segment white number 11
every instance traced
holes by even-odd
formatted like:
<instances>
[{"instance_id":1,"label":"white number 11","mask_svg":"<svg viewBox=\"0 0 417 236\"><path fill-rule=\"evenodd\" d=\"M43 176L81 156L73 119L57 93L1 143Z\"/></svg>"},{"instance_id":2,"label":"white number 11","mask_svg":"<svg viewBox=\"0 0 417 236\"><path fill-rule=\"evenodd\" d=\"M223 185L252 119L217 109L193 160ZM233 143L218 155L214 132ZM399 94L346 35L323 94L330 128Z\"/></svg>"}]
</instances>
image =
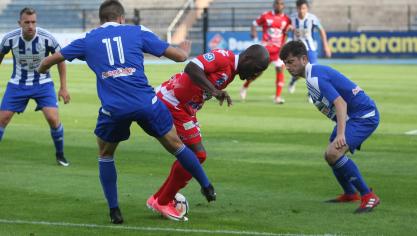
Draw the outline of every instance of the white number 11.
<instances>
[{"instance_id":1,"label":"white number 11","mask_svg":"<svg viewBox=\"0 0 417 236\"><path fill-rule=\"evenodd\" d=\"M113 37L113 41L115 41L117 45L118 52L119 58L120 63L123 64L125 63L125 59L123 50L123 46L122 41L120 36L116 37ZM104 38L106 39L102 39L102 41L106 46L109 63L110 65L114 65L114 58L112 50L111 42L110 38Z\"/></svg>"}]
</instances>

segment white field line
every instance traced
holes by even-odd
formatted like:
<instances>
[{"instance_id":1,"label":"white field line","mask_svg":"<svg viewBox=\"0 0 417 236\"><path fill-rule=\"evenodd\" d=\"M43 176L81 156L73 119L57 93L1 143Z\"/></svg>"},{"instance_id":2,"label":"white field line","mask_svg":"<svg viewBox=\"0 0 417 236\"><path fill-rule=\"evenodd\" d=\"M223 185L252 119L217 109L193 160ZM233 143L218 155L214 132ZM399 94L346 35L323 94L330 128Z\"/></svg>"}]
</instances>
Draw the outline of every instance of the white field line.
<instances>
[{"instance_id":1,"label":"white field line","mask_svg":"<svg viewBox=\"0 0 417 236\"><path fill-rule=\"evenodd\" d=\"M417 135L417 130L413 130L405 132L406 135Z\"/></svg>"},{"instance_id":2,"label":"white field line","mask_svg":"<svg viewBox=\"0 0 417 236\"><path fill-rule=\"evenodd\" d=\"M235 235L244 235L267 236L307 236L304 234L281 234L264 232L248 231L219 230L193 229L168 228L156 227L148 227L126 226L103 225L91 224L81 224L61 222L32 221L20 220L14 220L0 219L0 224L17 224L36 225L57 226L77 228L90 228L105 229L138 231L159 232L169 232L192 233L207 234L214 235L212 234ZM333 234L325 234L319 236L330 236Z\"/></svg>"}]
</instances>

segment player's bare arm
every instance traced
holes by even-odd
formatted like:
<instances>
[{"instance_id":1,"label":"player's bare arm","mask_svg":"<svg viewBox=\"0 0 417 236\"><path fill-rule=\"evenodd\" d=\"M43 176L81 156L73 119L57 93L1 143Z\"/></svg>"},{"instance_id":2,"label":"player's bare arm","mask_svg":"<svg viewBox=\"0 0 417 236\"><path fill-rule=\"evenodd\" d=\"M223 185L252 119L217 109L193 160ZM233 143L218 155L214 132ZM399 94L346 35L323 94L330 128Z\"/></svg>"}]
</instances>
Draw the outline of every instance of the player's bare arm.
<instances>
[{"instance_id":1,"label":"player's bare arm","mask_svg":"<svg viewBox=\"0 0 417 236\"><path fill-rule=\"evenodd\" d=\"M64 104L65 104L69 103L71 98L70 99L70 95L67 89L66 70L66 65L64 61L57 63L57 65L60 81L60 88L58 92L58 100L60 101L62 97Z\"/></svg>"},{"instance_id":2,"label":"player's bare arm","mask_svg":"<svg viewBox=\"0 0 417 236\"><path fill-rule=\"evenodd\" d=\"M323 49L325 53L325 56L329 58L331 57L331 51L329 45L328 47L327 35L326 31L321 27L319 31L320 31L320 33L322 41Z\"/></svg>"},{"instance_id":3,"label":"player's bare arm","mask_svg":"<svg viewBox=\"0 0 417 236\"><path fill-rule=\"evenodd\" d=\"M336 109L337 127L337 133L336 137L333 142L336 146L336 149L340 149L346 146L345 129L346 125L347 113L347 105L343 98L341 96L337 97L333 103L334 104Z\"/></svg>"},{"instance_id":4,"label":"player's bare arm","mask_svg":"<svg viewBox=\"0 0 417 236\"><path fill-rule=\"evenodd\" d=\"M207 92L218 99L220 103L221 106L226 99L228 106L232 106L232 100L228 93L226 91L218 90L207 78L203 70L193 62L189 62L185 68L184 72L188 74L193 82L203 90Z\"/></svg>"},{"instance_id":5,"label":"player's bare arm","mask_svg":"<svg viewBox=\"0 0 417 236\"><path fill-rule=\"evenodd\" d=\"M36 70L40 73L45 73L54 65L64 61L65 59L60 52L57 52L43 59L38 69Z\"/></svg>"},{"instance_id":6,"label":"player's bare arm","mask_svg":"<svg viewBox=\"0 0 417 236\"><path fill-rule=\"evenodd\" d=\"M164 54L164 56L176 62L184 62L188 57L191 50L191 41L185 40L178 45L178 47L169 46L166 50Z\"/></svg>"},{"instance_id":7,"label":"player's bare arm","mask_svg":"<svg viewBox=\"0 0 417 236\"><path fill-rule=\"evenodd\" d=\"M257 36L257 32L256 27L257 26L253 25L251 27L251 35L252 39L257 39L258 37Z\"/></svg>"}]
</instances>

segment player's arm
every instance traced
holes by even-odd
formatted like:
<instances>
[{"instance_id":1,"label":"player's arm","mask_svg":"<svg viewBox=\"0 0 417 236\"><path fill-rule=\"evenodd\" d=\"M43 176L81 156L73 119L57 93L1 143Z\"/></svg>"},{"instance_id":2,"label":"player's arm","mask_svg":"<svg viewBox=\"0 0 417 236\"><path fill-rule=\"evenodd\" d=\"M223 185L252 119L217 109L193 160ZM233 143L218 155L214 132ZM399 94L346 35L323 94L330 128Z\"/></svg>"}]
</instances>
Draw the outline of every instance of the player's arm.
<instances>
[{"instance_id":1,"label":"player's arm","mask_svg":"<svg viewBox=\"0 0 417 236\"><path fill-rule=\"evenodd\" d=\"M60 88L58 92L58 100L60 101L61 96L64 101L64 105L65 104L69 103L70 99L70 95L67 89L66 69L66 65L64 61L60 61L62 62L58 62L57 65L60 81Z\"/></svg>"},{"instance_id":2,"label":"player's arm","mask_svg":"<svg viewBox=\"0 0 417 236\"><path fill-rule=\"evenodd\" d=\"M37 70L40 73L45 73L54 65L64 61L65 59L61 53L59 52L57 52L43 59L39 66Z\"/></svg>"},{"instance_id":3,"label":"player's arm","mask_svg":"<svg viewBox=\"0 0 417 236\"><path fill-rule=\"evenodd\" d=\"M336 148L339 149L345 146L346 144L345 132L347 115L347 105L344 99L340 96L338 96L333 102L334 105L336 109L337 129L337 133L336 137L333 142L336 144Z\"/></svg>"},{"instance_id":4,"label":"player's arm","mask_svg":"<svg viewBox=\"0 0 417 236\"><path fill-rule=\"evenodd\" d=\"M191 41L185 40L178 45L178 47L168 46L163 55L168 58L176 62L184 62L188 57L190 53L191 49Z\"/></svg>"},{"instance_id":5,"label":"player's arm","mask_svg":"<svg viewBox=\"0 0 417 236\"><path fill-rule=\"evenodd\" d=\"M329 46L328 45L327 34L324 28L320 25L319 27L320 37L321 35L323 49L326 57L330 58L331 56L331 51Z\"/></svg>"},{"instance_id":6,"label":"player's arm","mask_svg":"<svg viewBox=\"0 0 417 236\"><path fill-rule=\"evenodd\" d=\"M207 78L202 68L201 68L196 64L192 62L189 62L186 66L184 70L184 72L188 74L188 75L192 81L194 83L202 89L218 99L220 103L221 106L226 99L228 106L232 105L232 100L226 91L218 90Z\"/></svg>"}]
</instances>

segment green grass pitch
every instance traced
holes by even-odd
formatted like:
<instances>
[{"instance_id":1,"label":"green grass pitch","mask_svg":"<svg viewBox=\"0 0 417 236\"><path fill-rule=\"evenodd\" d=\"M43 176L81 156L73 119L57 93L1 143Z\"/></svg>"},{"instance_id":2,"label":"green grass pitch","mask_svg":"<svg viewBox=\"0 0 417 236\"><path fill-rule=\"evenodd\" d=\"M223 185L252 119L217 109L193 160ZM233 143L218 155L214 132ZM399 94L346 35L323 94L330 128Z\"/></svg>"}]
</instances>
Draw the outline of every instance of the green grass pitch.
<instances>
[{"instance_id":1,"label":"green grass pitch","mask_svg":"<svg viewBox=\"0 0 417 236\"><path fill-rule=\"evenodd\" d=\"M99 105L93 76L86 65L68 65L68 86L73 100L67 105L60 104L60 115L65 128L65 152L72 165L67 168L56 166L54 159L54 151L47 124L40 112L34 112L35 103L31 101L25 112L15 116L7 128L0 146L0 235L234 235L251 234L255 235L280 234L394 235L415 235L417 231L417 136L405 135L406 131L417 130L417 67L413 65L333 65L339 70L361 86L376 102L381 112L381 125L353 157L368 183L381 198L381 205L370 214L358 215L352 213L359 204L325 204L325 200L336 196L341 190L322 156L333 124L307 102L306 89L303 81L298 82L295 94L288 94L286 86L283 93L287 103L281 106L271 103L274 92L274 72L272 66L250 88L246 102L240 102L238 92L242 82L237 77L227 90L235 101L233 107L221 106L215 101L209 101L198 114L208 158L204 166L217 191L218 199L214 204L207 204L199 191L199 185L193 180L183 192L190 204L189 222L171 222L146 209L145 201L160 185L165 178L174 159L153 139L134 124L130 140L120 144L116 154L120 204L125 220L123 227L110 227L108 212L98 177L96 140L93 133ZM150 83L155 86L181 70L185 65L147 65L146 70ZM0 65L0 96L2 97L12 69L11 65ZM57 90L58 80L55 68L53 74Z\"/></svg>"}]
</instances>

